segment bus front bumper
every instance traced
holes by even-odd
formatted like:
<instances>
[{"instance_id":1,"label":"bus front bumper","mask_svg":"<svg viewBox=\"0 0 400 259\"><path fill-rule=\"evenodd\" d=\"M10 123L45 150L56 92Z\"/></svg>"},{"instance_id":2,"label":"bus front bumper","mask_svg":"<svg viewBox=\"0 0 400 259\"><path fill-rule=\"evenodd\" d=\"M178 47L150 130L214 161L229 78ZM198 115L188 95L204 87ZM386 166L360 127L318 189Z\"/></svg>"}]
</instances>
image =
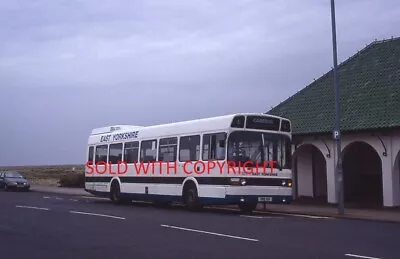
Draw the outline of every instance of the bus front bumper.
<instances>
[{"instance_id":1,"label":"bus front bumper","mask_svg":"<svg viewBox=\"0 0 400 259\"><path fill-rule=\"evenodd\" d=\"M234 200L238 203L249 202L254 202L279 204L291 203L293 199L292 194L292 188L288 187L270 186L227 186L226 189L226 199L230 200Z\"/></svg>"},{"instance_id":2,"label":"bus front bumper","mask_svg":"<svg viewBox=\"0 0 400 259\"><path fill-rule=\"evenodd\" d=\"M293 202L292 188L275 186L222 186L218 188L209 186L201 188L200 193L200 200L205 203L216 204L237 204L249 202L267 203L274 204L287 204ZM207 196L211 193L212 191L212 196Z\"/></svg>"}]
</instances>

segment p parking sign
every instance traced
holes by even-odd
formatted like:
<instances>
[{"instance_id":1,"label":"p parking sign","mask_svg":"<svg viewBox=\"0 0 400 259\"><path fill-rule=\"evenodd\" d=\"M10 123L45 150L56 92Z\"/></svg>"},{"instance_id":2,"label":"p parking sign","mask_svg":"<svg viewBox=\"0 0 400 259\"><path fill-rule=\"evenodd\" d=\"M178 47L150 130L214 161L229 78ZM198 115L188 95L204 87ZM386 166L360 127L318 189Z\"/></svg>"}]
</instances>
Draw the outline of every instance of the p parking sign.
<instances>
[{"instance_id":1,"label":"p parking sign","mask_svg":"<svg viewBox=\"0 0 400 259\"><path fill-rule=\"evenodd\" d=\"M334 131L333 132L333 139L335 140L339 139L340 135L340 132L336 130Z\"/></svg>"}]
</instances>

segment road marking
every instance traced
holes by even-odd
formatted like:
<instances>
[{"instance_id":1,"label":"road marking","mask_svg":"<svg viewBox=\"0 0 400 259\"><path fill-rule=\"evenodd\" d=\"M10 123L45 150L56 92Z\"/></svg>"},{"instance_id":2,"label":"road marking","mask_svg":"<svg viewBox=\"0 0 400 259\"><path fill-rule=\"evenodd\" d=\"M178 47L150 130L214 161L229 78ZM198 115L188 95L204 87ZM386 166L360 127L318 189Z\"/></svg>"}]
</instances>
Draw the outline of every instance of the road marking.
<instances>
[{"instance_id":1,"label":"road marking","mask_svg":"<svg viewBox=\"0 0 400 259\"><path fill-rule=\"evenodd\" d=\"M220 210L229 211L234 211L236 212L241 211L239 209L229 208L213 207L211 206L206 206L203 208L212 209Z\"/></svg>"},{"instance_id":2,"label":"road marking","mask_svg":"<svg viewBox=\"0 0 400 259\"><path fill-rule=\"evenodd\" d=\"M359 255L353 254L345 254L345 256L355 257L358 258L373 259L381 259L383 258L372 257Z\"/></svg>"},{"instance_id":3,"label":"road marking","mask_svg":"<svg viewBox=\"0 0 400 259\"><path fill-rule=\"evenodd\" d=\"M253 218L262 219L263 217L256 216L246 215L239 215L242 217L246 217Z\"/></svg>"},{"instance_id":4,"label":"road marking","mask_svg":"<svg viewBox=\"0 0 400 259\"><path fill-rule=\"evenodd\" d=\"M44 196L42 197L45 199L50 199L52 197Z\"/></svg>"},{"instance_id":5,"label":"road marking","mask_svg":"<svg viewBox=\"0 0 400 259\"><path fill-rule=\"evenodd\" d=\"M147 201L132 200L132 203L136 203L149 204L153 204L153 202Z\"/></svg>"},{"instance_id":6,"label":"road marking","mask_svg":"<svg viewBox=\"0 0 400 259\"><path fill-rule=\"evenodd\" d=\"M332 217L320 216L307 215L301 214L284 213L268 212L261 212L266 214L281 215L289 216L302 217L306 218L321 219L333 219Z\"/></svg>"},{"instance_id":7,"label":"road marking","mask_svg":"<svg viewBox=\"0 0 400 259\"><path fill-rule=\"evenodd\" d=\"M241 215L239 216L252 218L267 219L284 219L284 217L272 216L259 216L261 217L257 216L245 215Z\"/></svg>"},{"instance_id":8,"label":"road marking","mask_svg":"<svg viewBox=\"0 0 400 259\"><path fill-rule=\"evenodd\" d=\"M310 215L292 214L293 215L289 214L285 214L288 216L294 216L306 218L319 219L331 219L333 218L322 216L314 216Z\"/></svg>"},{"instance_id":9,"label":"road marking","mask_svg":"<svg viewBox=\"0 0 400 259\"><path fill-rule=\"evenodd\" d=\"M242 217L256 218L259 219L283 219L283 217L271 216L259 216L243 215L239 215Z\"/></svg>"},{"instance_id":10,"label":"road marking","mask_svg":"<svg viewBox=\"0 0 400 259\"><path fill-rule=\"evenodd\" d=\"M125 218L121 217L114 216L110 215L100 214L91 213L76 211L70 211L70 213L78 214L89 215L94 216L107 217L112 218L125 220Z\"/></svg>"},{"instance_id":11,"label":"road marking","mask_svg":"<svg viewBox=\"0 0 400 259\"><path fill-rule=\"evenodd\" d=\"M278 215L285 216L291 216L308 218L319 219L334 219L333 217L321 216L317 216L301 214L289 213L282 213L266 211L255 211L255 213L264 214ZM237 212L241 210L237 209L231 208L222 208L205 206L205 208L214 209L224 210L233 211Z\"/></svg>"},{"instance_id":12,"label":"road marking","mask_svg":"<svg viewBox=\"0 0 400 259\"><path fill-rule=\"evenodd\" d=\"M173 226L167 225L160 225L163 227L177 229L182 230L195 232L207 234L226 237L232 238L245 240L250 241L258 242L260 240L248 238L236 236L229 235L217 233L204 231L192 229L185 228Z\"/></svg>"},{"instance_id":13,"label":"road marking","mask_svg":"<svg viewBox=\"0 0 400 259\"><path fill-rule=\"evenodd\" d=\"M49 210L49 208L42 208L38 207L28 206L16 205L17 208L27 208L41 210Z\"/></svg>"},{"instance_id":14,"label":"road marking","mask_svg":"<svg viewBox=\"0 0 400 259\"><path fill-rule=\"evenodd\" d=\"M73 199L69 199L72 201L78 202L77 201L79 200Z\"/></svg>"},{"instance_id":15,"label":"road marking","mask_svg":"<svg viewBox=\"0 0 400 259\"><path fill-rule=\"evenodd\" d=\"M78 197L89 199L105 200L109 200L109 198L96 197L86 196L80 196Z\"/></svg>"},{"instance_id":16,"label":"road marking","mask_svg":"<svg viewBox=\"0 0 400 259\"><path fill-rule=\"evenodd\" d=\"M57 200L63 200L63 198L56 197Z\"/></svg>"}]
</instances>

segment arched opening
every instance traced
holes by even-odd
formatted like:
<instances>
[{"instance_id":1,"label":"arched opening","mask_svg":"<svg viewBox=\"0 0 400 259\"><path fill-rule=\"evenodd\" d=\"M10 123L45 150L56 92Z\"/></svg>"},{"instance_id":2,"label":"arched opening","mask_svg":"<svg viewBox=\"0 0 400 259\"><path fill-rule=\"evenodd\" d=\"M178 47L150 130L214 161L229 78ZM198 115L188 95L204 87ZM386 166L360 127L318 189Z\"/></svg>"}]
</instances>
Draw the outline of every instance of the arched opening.
<instances>
[{"instance_id":1,"label":"arched opening","mask_svg":"<svg viewBox=\"0 0 400 259\"><path fill-rule=\"evenodd\" d=\"M315 202L327 203L327 179L326 160L324 156L320 150L316 146L309 144L300 146L295 152L294 155L294 165L295 185L296 183L295 189L297 200L302 200L304 201L309 200Z\"/></svg>"},{"instance_id":2,"label":"arched opening","mask_svg":"<svg viewBox=\"0 0 400 259\"><path fill-rule=\"evenodd\" d=\"M343 170L344 190L344 198L346 203L351 204L351 206L372 206L377 205L381 206L383 203L382 180L382 169L381 160L378 154L374 148L365 142L353 142L343 150L343 162L342 166Z\"/></svg>"},{"instance_id":3,"label":"arched opening","mask_svg":"<svg viewBox=\"0 0 400 259\"><path fill-rule=\"evenodd\" d=\"M397 184L397 188L395 188L395 196L398 196L394 198L396 199L394 200L400 201L400 151L399 151L395 159L393 170L394 174L393 173L394 179L394 183Z\"/></svg>"}]
</instances>

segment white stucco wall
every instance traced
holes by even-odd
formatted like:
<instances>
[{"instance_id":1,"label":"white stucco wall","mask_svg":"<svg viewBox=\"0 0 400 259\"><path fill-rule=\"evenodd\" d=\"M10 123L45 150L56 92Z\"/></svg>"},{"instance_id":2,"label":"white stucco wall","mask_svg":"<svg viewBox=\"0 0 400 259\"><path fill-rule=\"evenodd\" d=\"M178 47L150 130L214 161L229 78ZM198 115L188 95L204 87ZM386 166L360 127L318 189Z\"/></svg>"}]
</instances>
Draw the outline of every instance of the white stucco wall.
<instances>
[{"instance_id":1,"label":"white stucco wall","mask_svg":"<svg viewBox=\"0 0 400 259\"><path fill-rule=\"evenodd\" d=\"M393 200L394 204L400 205L400 130L396 130L391 136L391 140L392 146L391 144L392 163L393 185Z\"/></svg>"}]
</instances>

